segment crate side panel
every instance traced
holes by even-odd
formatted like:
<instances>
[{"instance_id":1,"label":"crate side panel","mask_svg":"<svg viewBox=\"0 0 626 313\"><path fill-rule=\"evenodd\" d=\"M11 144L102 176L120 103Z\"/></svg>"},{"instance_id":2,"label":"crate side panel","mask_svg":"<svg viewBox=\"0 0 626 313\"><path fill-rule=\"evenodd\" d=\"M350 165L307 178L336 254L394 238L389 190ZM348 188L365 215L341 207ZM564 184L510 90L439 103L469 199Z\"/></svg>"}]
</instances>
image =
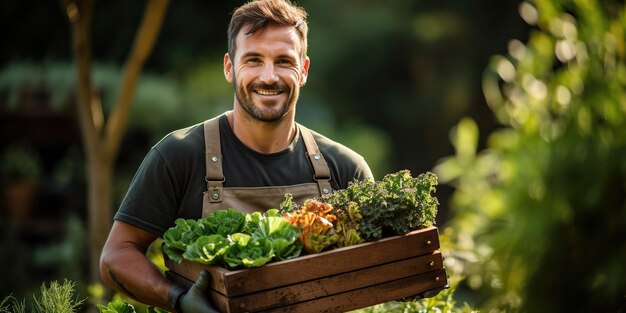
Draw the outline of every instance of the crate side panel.
<instances>
[{"instance_id":1,"label":"crate side panel","mask_svg":"<svg viewBox=\"0 0 626 313\"><path fill-rule=\"evenodd\" d=\"M329 276L356 270L368 267L431 253L439 248L438 227L431 226L426 228L413 231L405 235L385 238L380 240L299 257L289 260L269 263L259 268L236 270L232 271L219 266L210 266L185 260L179 264L165 257L166 266L171 270L190 280L195 281L201 270L208 270L211 275L211 288L228 297L234 297Z\"/></svg>"},{"instance_id":2,"label":"crate side panel","mask_svg":"<svg viewBox=\"0 0 626 313\"><path fill-rule=\"evenodd\" d=\"M303 256L285 261L270 263L258 268L228 272L223 275L226 296L233 297L325 277L422 255L431 253L439 248L438 232L436 226L414 231L406 235L385 238L378 241L340 248L316 254Z\"/></svg>"},{"instance_id":3,"label":"crate side panel","mask_svg":"<svg viewBox=\"0 0 626 313\"><path fill-rule=\"evenodd\" d=\"M404 278L398 280L321 298L295 304L270 310L265 310L262 312L283 313L289 312L296 313L343 312L357 309L377 304L412 296L447 286L447 282L444 269Z\"/></svg>"},{"instance_id":4,"label":"crate side panel","mask_svg":"<svg viewBox=\"0 0 626 313\"><path fill-rule=\"evenodd\" d=\"M443 268L443 259L440 251L436 251L432 254L420 256L368 268L288 286L272 289L238 297L232 298L230 302L234 308L234 312L255 311L261 311L273 308L284 306L341 293L403 278L433 271Z\"/></svg>"}]
</instances>

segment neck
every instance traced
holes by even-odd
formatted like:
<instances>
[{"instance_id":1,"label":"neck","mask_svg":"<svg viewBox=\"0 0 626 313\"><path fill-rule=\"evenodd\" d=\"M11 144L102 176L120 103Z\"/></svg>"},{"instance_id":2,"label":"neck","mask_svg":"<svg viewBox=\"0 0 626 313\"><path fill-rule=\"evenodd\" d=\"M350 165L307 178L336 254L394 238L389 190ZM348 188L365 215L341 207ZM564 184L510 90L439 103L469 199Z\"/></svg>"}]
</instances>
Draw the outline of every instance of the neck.
<instances>
[{"instance_id":1,"label":"neck","mask_svg":"<svg viewBox=\"0 0 626 313\"><path fill-rule=\"evenodd\" d=\"M292 112L282 120L274 123L268 123L256 120L250 117L242 109L236 108L227 115L228 122L236 137L249 148L258 152L267 154L281 151L287 148L291 143L295 136L296 132L295 116Z\"/></svg>"}]
</instances>

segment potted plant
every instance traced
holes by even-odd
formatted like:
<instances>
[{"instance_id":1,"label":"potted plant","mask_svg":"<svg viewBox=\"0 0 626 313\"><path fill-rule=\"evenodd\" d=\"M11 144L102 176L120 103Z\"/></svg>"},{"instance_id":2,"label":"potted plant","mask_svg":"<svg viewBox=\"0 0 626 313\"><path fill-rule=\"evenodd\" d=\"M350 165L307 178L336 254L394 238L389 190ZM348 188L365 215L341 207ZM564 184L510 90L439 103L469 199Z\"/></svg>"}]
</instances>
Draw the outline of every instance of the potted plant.
<instances>
[{"instance_id":1,"label":"potted plant","mask_svg":"<svg viewBox=\"0 0 626 313\"><path fill-rule=\"evenodd\" d=\"M27 220L30 216L36 199L39 179L41 172L41 162L39 157L36 153L29 149L21 146L9 146L3 154L0 165L0 173L2 181L4 203L7 210L6 214L9 218L21 223Z\"/></svg>"}]
</instances>

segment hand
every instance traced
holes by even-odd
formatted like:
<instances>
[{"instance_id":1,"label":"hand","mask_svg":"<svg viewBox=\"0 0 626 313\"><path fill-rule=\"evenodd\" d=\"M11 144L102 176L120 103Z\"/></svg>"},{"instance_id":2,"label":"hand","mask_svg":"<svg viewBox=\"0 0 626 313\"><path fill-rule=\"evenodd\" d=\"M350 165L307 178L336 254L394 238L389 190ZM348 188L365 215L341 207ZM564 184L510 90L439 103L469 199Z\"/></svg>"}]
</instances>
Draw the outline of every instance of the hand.
<instances>
[{"instance_id":1,"label":"hand","mask_svg":"<svg viewBox=\"0 0 626 313\"><path fill-rule=\"evenodd\" d=\"M203 270L200 274L198 279L192 287L185 293L180 296L177 303L177 309L179 313L220 313L211 304L207 297L207 290L209 283L209 273Z\"/></svg>"}]
</instances>

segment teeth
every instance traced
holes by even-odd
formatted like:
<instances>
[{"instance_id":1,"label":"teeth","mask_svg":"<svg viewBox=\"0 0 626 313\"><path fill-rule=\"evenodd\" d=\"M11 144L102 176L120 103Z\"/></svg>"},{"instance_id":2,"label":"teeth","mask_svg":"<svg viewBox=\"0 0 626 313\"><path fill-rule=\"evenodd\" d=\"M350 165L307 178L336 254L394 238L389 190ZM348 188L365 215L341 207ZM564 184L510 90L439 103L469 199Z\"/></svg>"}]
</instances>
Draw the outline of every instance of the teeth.
<instances>
[{"instance_id":1,"label":"teeth","mask_svg":"<svg viewBox=\"0 0 626 313\"><path fill-rule=\"evenodd\" d=\"M256 90L256 92L262 95L267 96L277 95L281 92L274 90Z\"/></svg>"}]
</instances>

